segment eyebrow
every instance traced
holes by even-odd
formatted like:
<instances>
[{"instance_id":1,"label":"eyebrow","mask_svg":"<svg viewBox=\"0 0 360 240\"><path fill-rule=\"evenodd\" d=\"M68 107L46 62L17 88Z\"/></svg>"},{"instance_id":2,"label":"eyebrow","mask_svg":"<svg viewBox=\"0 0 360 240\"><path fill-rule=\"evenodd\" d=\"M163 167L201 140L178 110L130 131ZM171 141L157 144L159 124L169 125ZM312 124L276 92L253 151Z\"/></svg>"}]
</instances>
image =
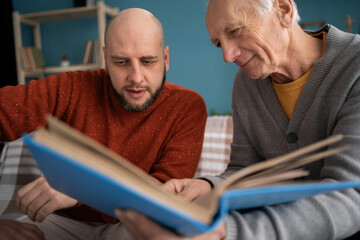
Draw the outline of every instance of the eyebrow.
<instances>
[{"instance_id":1,"label":"eyebrow","mask_svg":"<svg viewBox=\"0 0 360 240\"><path fill-rule=\"evenodd\" d=\"M150 56L145 56L141 57L141 59L152 60L157 60L158 58L158 56L148 55Z\"/></svg>"},{"instance_id":2,"label":"eyebrow","mask_svg":"<svg viewBox=\"0 0 360 240\"><path fill-rule=\"evenodd\" d=\"M130 58L126 57L117 55L113 55L112 54L111 59L116 60L127 60ZM140 57L140 59L153 60L159 59L158 58L158 56L148 55Z\"/></svg>"},{"instance_id":3,"label":"eyebrow","mask_svg":"<svg viewBox=\"0 0 360 240\"><path fill-rule=\"evenodd\" d=\"M128 59L128 58L120 56L114 55L113 56L112 54L111 59L116 60L124 60Z\"/></svg>"}]
</instances>

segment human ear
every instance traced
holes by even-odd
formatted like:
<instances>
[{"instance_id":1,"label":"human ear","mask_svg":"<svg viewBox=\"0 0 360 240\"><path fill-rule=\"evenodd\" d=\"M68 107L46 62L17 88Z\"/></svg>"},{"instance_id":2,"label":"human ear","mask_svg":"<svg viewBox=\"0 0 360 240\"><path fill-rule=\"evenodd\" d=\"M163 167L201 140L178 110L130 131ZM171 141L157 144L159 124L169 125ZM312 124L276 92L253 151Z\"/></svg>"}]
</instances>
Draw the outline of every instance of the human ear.
<instances>
[{"instance_id":1,"label":"human ear","mask_svg":"<svg viewBox=\"0 0 360 240\"><path fill-rule=\"evenodd\" d=\"M103 53L104 61L106 60L106 48L104 45L102 48Z\"/></svg>"},{"instance_id":2,"label":"human ear","mask_svg":"<svg viewBox=\"0 0 360 240\"><path fill-rule=\"evenodd\" d=\"M280 22L283 27L289 27L292 25L293 21L294 14L292 1L290 0L276 0L275 3L274 3L277 10L277 15Z\"/></svg>"},{"instance_id":3,"label":"human ear","mask_svg":"<svg viewBox=\"0 0 360 240\"><path fill-rule=\"evenodd\" d=\"M169 69L169 48L167 45L164 49L164 58L166 70L166 73Z\"/></svg>"}]
</instances>

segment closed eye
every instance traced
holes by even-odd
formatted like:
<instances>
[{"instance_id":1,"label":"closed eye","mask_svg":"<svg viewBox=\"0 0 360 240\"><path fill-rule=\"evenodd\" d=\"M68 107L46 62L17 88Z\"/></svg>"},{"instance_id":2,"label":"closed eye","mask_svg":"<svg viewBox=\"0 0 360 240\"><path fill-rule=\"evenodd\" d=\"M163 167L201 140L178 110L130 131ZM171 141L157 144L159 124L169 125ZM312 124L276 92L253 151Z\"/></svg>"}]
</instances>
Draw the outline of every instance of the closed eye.
<instances>
[{"instance_id":1,"label":"closed eye","mask_svg":"<svg viewBox=\"0 0 360 240\"><path fill-rule=\"evenodd\" d=\"M236 35L240 32L240 28L235 28L237 29L234 29L230 31L229 32L230 35Z\"/></svg>"},{"instance_id":2,"label":"closed eye","mask_svg":"<svg viewBox=\"0 0 360 240\"><path fill-rule=\"evenodd\" d=\"M242 33L244 29L244 25L240 23L239 24L229 25L224 28L224 33L229 37L237 37Z\"/></svg>"},{"instance_id":3,"label":"closed eye","mask_svg":"<svg viewBox=\"0 0 360 240\"><path fill-rule=\"evenodd\" d=\"M113 61L118 65L123 65L127 63L127 61L123 60L121 61Z\"/></svg>"},{"instance_id":4,"label":"closed eye","mask_svg":"<svg viewBox=\"0 0 360 240\"><path fill-rule=\"evenodd\" d=\"M148 56L141 58L141 62L145 65L150 65L158 61L158 57L154 56Z\"/></svg>"},{"instance_id":5,"label":"closed eye","mask_svg":"<svg viewBox=\"0 0 360 240\"><path fill-rule=\"evenodd\" d=\"M118 65L126 65L124 64L128 63L129 59L124 57L116 56L112 56L111 58L114 63Z\"/></svg>"}]
</instances>

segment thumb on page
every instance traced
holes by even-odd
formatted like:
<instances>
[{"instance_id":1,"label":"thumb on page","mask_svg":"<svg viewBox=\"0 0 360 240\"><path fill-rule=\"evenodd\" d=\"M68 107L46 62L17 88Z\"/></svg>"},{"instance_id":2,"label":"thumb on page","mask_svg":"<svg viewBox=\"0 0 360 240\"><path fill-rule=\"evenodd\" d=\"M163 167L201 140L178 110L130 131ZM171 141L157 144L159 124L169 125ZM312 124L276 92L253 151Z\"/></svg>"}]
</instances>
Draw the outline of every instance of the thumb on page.
<instances>
[{"instance_id":1,"label":"thumb on page","mask_svg":"<svg viewBox=\"0 0 360 240\"><path fill-rule=\"evenodd\" d=\"M199 179L191 179L188 178L184 179L173 179L169 181L162 186L166 191L172 192L178 195L184 199L185 201L189 201L189 202L202 195L210 191L211 187L209 183L203 180Z\"/></svg>"}]
</instances>

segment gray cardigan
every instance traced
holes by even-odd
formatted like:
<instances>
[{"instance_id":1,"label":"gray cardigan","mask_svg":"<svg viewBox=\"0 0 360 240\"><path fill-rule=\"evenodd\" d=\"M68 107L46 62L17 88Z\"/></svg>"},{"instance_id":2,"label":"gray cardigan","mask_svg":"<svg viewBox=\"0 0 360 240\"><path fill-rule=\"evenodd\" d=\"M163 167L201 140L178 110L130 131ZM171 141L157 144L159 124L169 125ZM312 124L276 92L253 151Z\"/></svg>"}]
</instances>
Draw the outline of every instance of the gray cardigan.
<instances>
[{"instance_id":1,"label":"gray cardigan","mask_svg":"<svg viewBox=\"0 0 360 240\"><path fill-rule=\"evenodd\" d=\"M314 69L300 96L291 120L287 118L278 101L270 79L260 80L253 80L248 78L247 74L239 70L235 77L232 100L234 128L233 142L231 146L231 160L227 169L222 175L214 177L210 176L205 177L216 186L225 178L235 171L245 166L292 151L335 134L344 134L344 139L340 145L349 144L352 148L345 152L305 167L310 171L310 179L333 181L360 180L360 36L343 32L330 25L326 25L318 31L328 31L324 54L314 65ZM319 240L342 239L360 230L360 197L359 190L351 189L320 195L291 203L262 208L246 212L240 212L232 211L227 220L227 239L245 239L268 240L275 239L294 240L301 239L308 240L312 239Z\"/></svg>"}]
</instances>

